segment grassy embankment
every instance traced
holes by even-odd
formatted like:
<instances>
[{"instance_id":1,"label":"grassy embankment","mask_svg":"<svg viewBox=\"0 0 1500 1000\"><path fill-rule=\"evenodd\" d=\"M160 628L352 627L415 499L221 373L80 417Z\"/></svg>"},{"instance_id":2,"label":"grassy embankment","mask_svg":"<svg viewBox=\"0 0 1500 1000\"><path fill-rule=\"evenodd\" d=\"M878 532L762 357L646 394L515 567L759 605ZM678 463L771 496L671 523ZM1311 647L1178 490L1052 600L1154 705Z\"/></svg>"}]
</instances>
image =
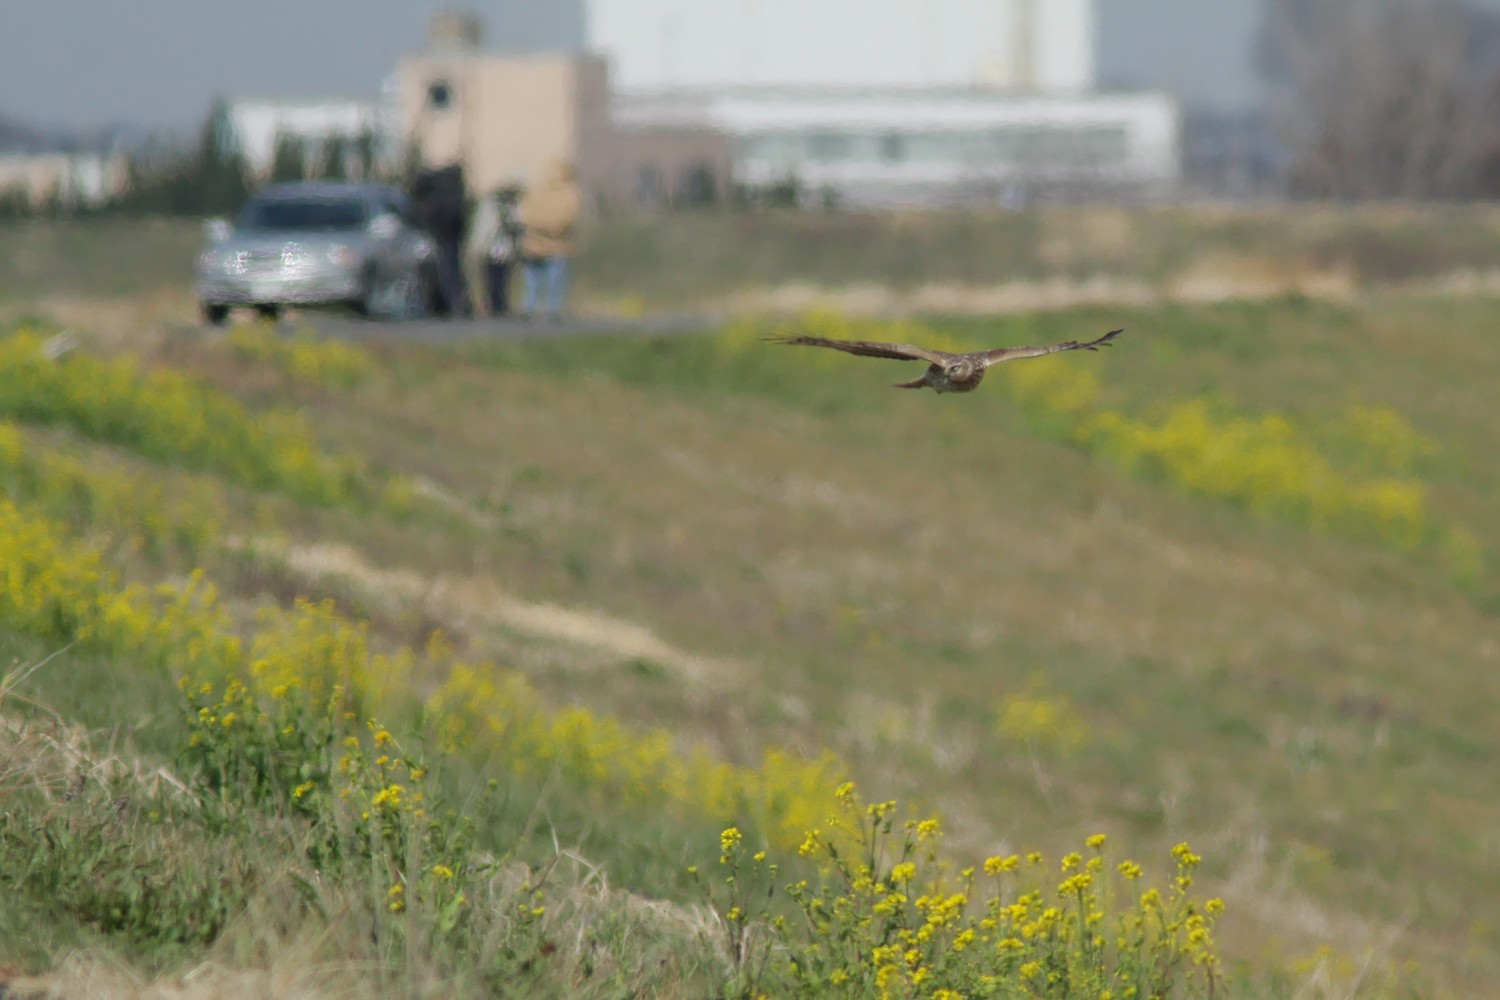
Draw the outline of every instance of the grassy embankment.
<instances>
[{"instance_id":1,"label":"grassy embankment","mask_svg":"<svg viewBox=\"0 0 1500 1000\"><path fill-rule=\"evenodd\" d=\"M803 828L822 824L845 772L876 798L908 799L944 817L944 857L978 865L1035 847L1056 860L1103 831L1116 858L1161 859L1183 839L1205 854L1198 887L1229 904L1217 932L1228 954L1296 984L1382 979L1389 960L1470 995L1494 977L1495 931L1482 916L1496 889L1493 703L1495 529L1485 514L1498 482L1483 384L1500 358L1486 336L1487 304L1405 296L1349 308L1310 303L1099 310L860 334L1030 343L1121 324L1130 332L1111 353L1046 359L997 370L979 394L955 399L886 390L901 365L762 346L749 328L704 338L575 340L508 346L284 350L261 334L169 336L135 366L98 364L90 348L50 363L22 340L6 359L7 495L22 505L12 517L7 662L41 665L7 687L15 760L54 762L10 769L38 801L9 848L35 859L39 816L49 843L86 845L91 869L66 852L26 873L12 918L13 961L42 966L63 944L108 945L151 967L297 936L290 920L379 929L371 944L325 932L297 969L333 954L413 977L534 975L537 989L618 976L635 988L691 994L727 977L735 936L714 936L687 865L713 872L719 827L731 821L792 872ZM466 944L417 964L392 889L442 929L446 869L505 920L465 923ZM186 585L199 567L221 595L165 615L127 583ZM425 825L410 814L413 768L474 824ZM546 871L556 896L534 928L516 908ZM619 949L645 939L666 964L632 965ZM87 888L89 899L54 902L59 884ZM496 964L461 973L476 943ZM333 600L331 609L297 608L296 596ZM92 757L64 723L92 732ZM116 776L78 761L117 760Z\"/></svg>"}]
</instances>

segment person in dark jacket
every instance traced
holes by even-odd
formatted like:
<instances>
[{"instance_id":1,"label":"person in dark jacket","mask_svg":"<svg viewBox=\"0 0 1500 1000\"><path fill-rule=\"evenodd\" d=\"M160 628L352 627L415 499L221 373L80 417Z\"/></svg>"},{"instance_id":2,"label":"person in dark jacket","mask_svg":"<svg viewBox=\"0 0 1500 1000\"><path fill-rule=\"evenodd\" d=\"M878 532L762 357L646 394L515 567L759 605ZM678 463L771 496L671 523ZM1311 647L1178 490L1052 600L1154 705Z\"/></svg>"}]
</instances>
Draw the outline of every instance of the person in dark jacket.
<instances>
[{"instance_id":1,"label":"person in dark jacket","mask_svg":"<svg viewBox=\"0 0 1500 1000\"><path fill-rule=\"evenodd\" d=\"M413 185L412 196L419 218L435 242L438 291L441 313L452 316L470 316L472 309L462 268L462 252L467 224L465 201L466 194L462 167L456 164L434 170L426 170L418 174Z\"/></svg>"}]
</instances>

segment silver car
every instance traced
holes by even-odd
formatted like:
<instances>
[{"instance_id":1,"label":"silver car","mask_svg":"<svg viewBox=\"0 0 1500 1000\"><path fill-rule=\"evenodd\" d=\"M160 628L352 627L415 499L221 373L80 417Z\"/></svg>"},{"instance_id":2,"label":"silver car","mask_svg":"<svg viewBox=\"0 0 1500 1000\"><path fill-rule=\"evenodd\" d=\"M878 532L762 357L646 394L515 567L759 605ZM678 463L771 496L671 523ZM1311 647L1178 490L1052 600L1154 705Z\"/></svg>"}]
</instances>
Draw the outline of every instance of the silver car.
<instances>
[{"instance_id":1,"label":"silver car","mask_svg":"<svg viewBox=\"0 0 1500 1000\"><path fill-rule=\"evenodd\" d=\"M272 184L248 199L232 226L220 218L206 224L207 245L197 257L194 290L205 321L222 324L233 307L252 307L263 316L274 319L284 306L345 305L368 317L399 318L425 313L436 288L434 246L430 238L413 224L410 206L402 192L386 185L320 181Z\"/></svg>"}]
</instances>

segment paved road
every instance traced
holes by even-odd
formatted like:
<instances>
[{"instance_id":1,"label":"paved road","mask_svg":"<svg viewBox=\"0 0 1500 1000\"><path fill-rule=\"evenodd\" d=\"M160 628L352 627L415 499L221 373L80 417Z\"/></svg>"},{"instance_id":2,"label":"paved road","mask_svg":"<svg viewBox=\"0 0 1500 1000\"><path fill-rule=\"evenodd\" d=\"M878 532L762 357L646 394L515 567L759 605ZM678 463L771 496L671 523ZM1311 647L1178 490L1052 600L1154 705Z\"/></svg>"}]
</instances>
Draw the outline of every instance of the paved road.
<instances>
[{"instance_id":1,"label":"paved road","mask_svg":"<svg viewBox=\"0 0 1500 1000\"><path fill-rule=\"evenodd\" d=\"M716 328L720 323L710 317L694 315L665 315L634 319L592 319L564 317L561 321L477 318L473 319L422 319L407 321L371 321L345 315L309 313L290 321L291 325L308 325L324 336L355 340L385 340L448 343L484 338L504 340L518 340L542 337L587 334L653 335L703 332Z\"/></svg>"}]
</instances>

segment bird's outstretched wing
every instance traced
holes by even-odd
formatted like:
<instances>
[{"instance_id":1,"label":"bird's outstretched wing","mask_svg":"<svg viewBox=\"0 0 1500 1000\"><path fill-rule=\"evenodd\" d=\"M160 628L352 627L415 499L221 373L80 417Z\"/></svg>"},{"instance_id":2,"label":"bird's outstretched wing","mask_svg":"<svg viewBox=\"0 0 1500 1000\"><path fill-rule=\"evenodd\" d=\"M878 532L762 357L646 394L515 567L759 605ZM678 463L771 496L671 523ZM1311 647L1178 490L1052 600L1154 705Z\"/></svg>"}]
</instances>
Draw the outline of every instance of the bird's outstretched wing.
<instances>
[{"instance_id":1,"label":"bird's outstretched wing","mask_svg":"<svg viewBox=\"0 0 1500 1000\"><path fill-rule=\"evenodd\" d=\"M1094 350L1107 345L1124 330L1116 329L1095 340L1088 342L1070 341L1044 346L1029 346L1001 348L982 353L982 357L986 366L1009 360L1042 356L1063 351L1076 350Z\"/></svg>"},{"instance_id":2,"label":"bird's outstretched wing","mask_svg":"<svg viewBox=\"0 0 1500 1000\"><path fill-rule=\"evenodd\" d=\"M940 363L955 356L946 352L923 348L912 345L852 340L836 340L804 335L769 337L769 342L790 345L812 346L831 348L855 355L903 360L922 360L934 363Z\"/></svg>"}]
</instances>

